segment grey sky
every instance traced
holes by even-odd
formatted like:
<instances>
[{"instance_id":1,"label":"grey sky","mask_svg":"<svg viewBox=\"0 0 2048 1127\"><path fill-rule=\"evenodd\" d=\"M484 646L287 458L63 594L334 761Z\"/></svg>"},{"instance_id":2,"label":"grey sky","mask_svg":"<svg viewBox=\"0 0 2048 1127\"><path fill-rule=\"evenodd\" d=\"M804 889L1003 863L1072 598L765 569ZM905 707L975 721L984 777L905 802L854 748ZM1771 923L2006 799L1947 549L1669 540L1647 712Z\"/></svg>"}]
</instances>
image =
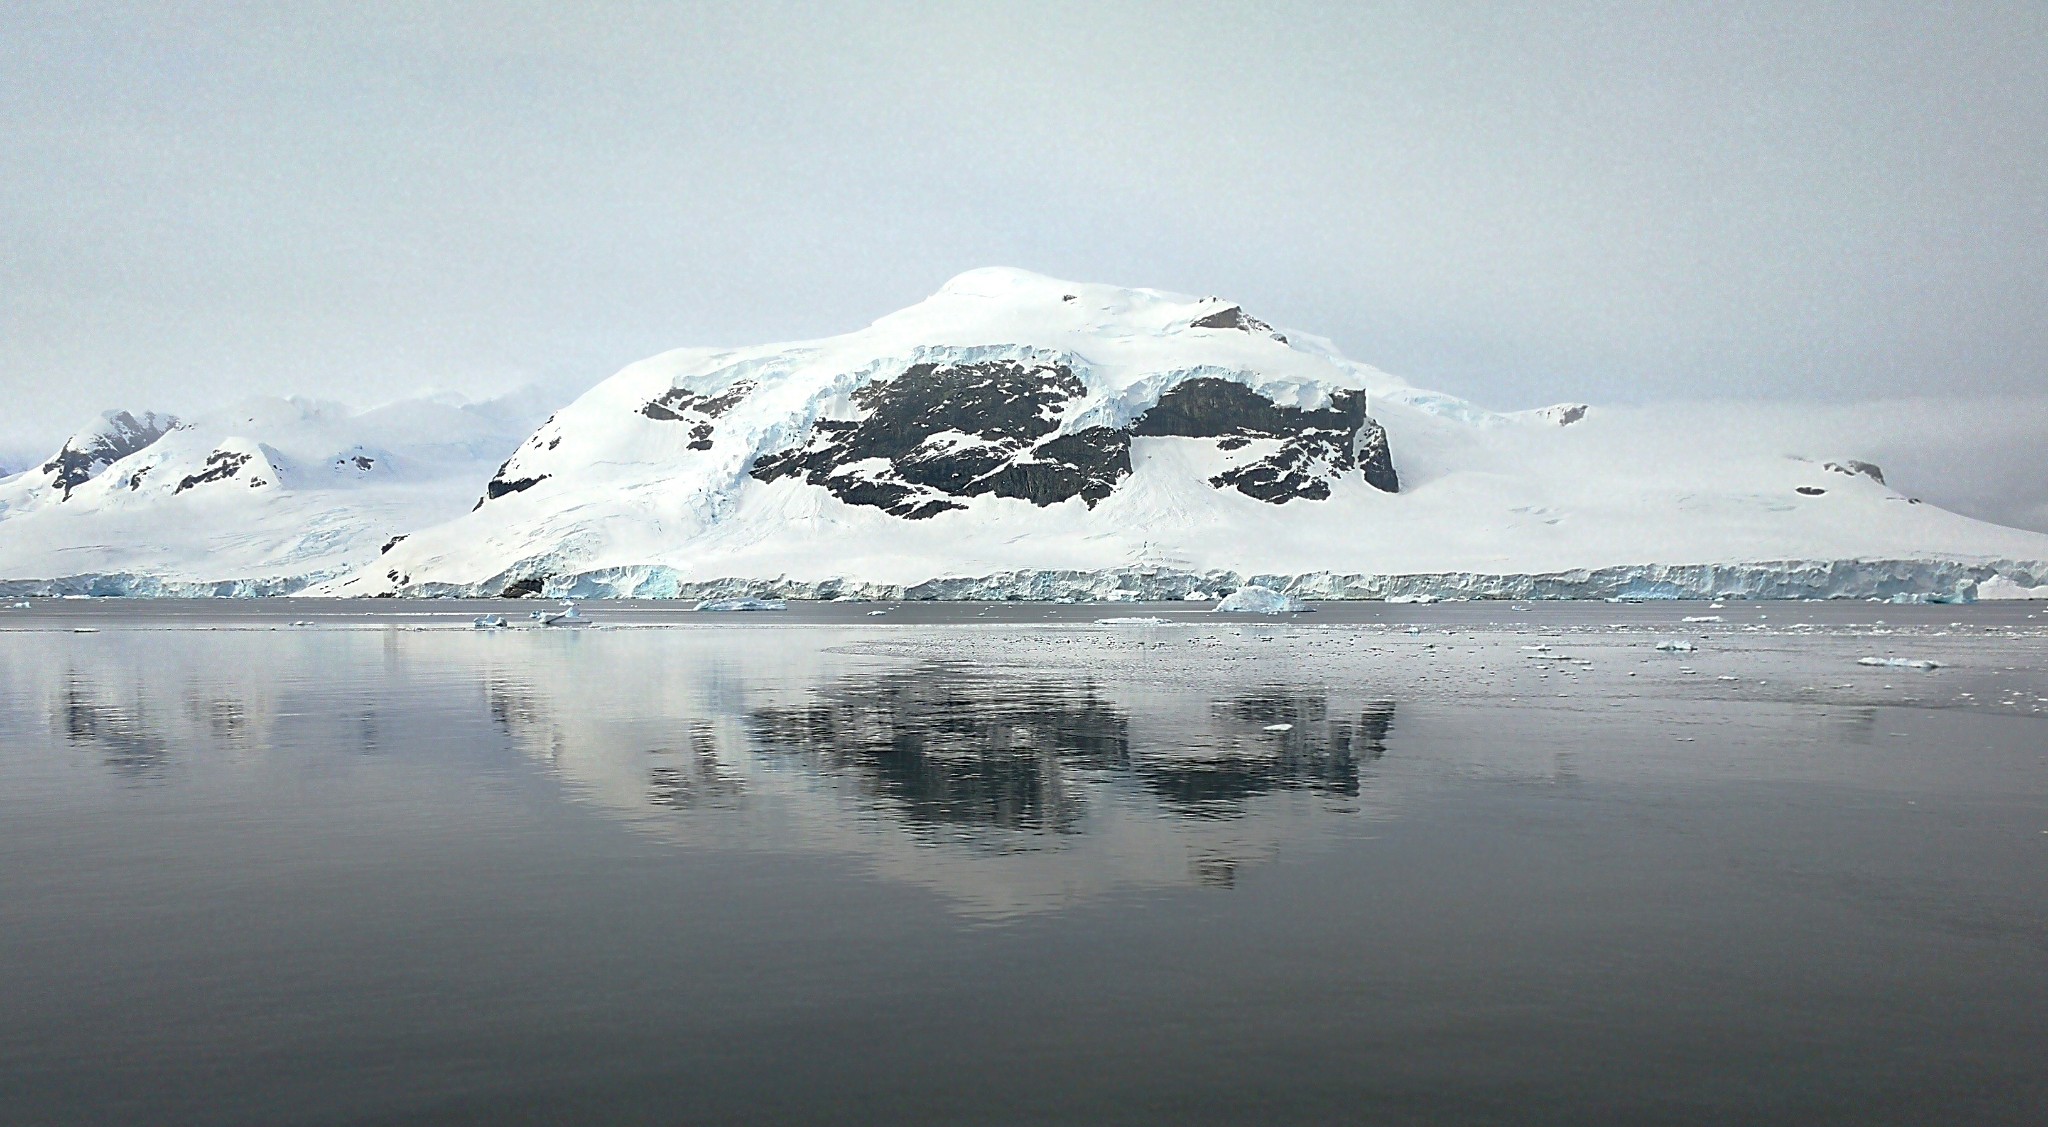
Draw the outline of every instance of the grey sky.
<instances>
[{"instance_id":1,"label":"grey sky","mask_svg":"<svg viewBox=\"0 0 2048 1127\"><path fill-rule=\"evenodd\" d=\"M639 356L683 344L748 343L842 332L923 296L960 269L1006 263L1069 277L1232 296L1270 320L1329 335L1358 359L1494 406L1751 396L1852 401L1930 394L1980 400L2048 392L2048 7L2035 4L1393 4L429 4L71 5L12 0L0 21L0 450L32 451L102 406L195 410L250 391L302 392L365 403L435 387L478 393L535 379L586 385ZM1999 472L2048 480L2047 433L2000 455ZM2005 516L2036 512L2048 494L2032 486Z\"/></svg>"}]
</instances>

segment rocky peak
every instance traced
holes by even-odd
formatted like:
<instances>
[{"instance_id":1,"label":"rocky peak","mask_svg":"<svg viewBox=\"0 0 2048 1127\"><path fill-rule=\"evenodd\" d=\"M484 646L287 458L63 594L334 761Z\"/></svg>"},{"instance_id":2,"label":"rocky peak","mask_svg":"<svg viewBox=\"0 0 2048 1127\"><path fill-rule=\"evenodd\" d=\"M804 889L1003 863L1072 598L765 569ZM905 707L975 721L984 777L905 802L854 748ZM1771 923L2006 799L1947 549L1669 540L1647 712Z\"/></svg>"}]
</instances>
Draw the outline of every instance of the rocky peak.
<instances>
[{"instance_id":1,"label":"rocky peak","mask_svg":"<svg viewBox=\"0 0 2048 1127\"><path fill-rule=\"evenodd\" d=\"M53 457L40 468L51 476L50 485L61 492L60 500L69 500L74 489L90 480L113 463L147 447L179 426L179 420L172 415L147 412L137 415L127 411L111 411L103 414L97 422L73 435Z\"/></svg>"}]
</instances>

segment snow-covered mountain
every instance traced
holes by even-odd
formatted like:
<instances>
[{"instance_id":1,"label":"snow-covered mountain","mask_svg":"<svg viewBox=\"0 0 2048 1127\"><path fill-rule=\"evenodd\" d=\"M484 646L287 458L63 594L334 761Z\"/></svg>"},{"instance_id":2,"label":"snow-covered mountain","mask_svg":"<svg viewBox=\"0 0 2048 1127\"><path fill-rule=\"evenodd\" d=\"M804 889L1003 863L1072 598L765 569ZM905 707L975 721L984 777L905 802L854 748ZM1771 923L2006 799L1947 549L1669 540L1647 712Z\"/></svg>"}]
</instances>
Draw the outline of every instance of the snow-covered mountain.
<instances>
[{"instance_id":1,"label":"snow-covered mountain","mask_svg":"<svg viewBox=\"0 0 2048 1127\"><path fill-rule=\"evenodd\" d=\"M1985 581L2032 589L2048 581L2048 537L1967 519L1906 497L1851 452L1782 450L1744 434L1572 404L1505 415L1420 389L1342 356L1325 340L1273 328L1236 304L989 269L960 275L929 299L845 336L794 344L669 352L626 368L551 417L484 483L476 510L416 533L366 568L320 586L325 593L656 595L731 593L961 597L1168 597L1213 593L1251 579L1313 595L1847 595L1971 597Z\"/></svg>"},{"instance_id":2,"label":"snow-covered mountain","mask_svg":"<svg viewBox=\"0 0 2048 1127\"><path fill-rule=\"evenodd\" d=\"M411 529L447 520L472 504L479 479L540 417L517 397L477 404L418 399L365 412L305 399L256 399L184 422L165 414L109 412L75 434L49 460L0 482L0 588L10 593L200 594L284 593L362 567L393 539Z\"/></svg>"},{"instance_id":3,"label":"snow-covered mountain","mask_svg":"<svg viewBox=\"0 0 2048 1127\"><path fill-rule=\"evenodd\" d=\"M0 593L725 595L1097 598L1214 596L1251 581L1312 597L1705 595L1939 597L2048 592L2048 536L1987 524L1916 502L1851 450L1787 448L1776 430L1735 419L1566 405L1501 415L1343 358L1326 340L1271 326L1231 301L1074 283L998 268L961 274L929 299L844 336L786 345L674 351L630 366L542 422L531 394L478 405L422 399L365 412L307 400L259 400L185 421L149 412L108 412L0 487Z\"/></svg>"}]
</instances>

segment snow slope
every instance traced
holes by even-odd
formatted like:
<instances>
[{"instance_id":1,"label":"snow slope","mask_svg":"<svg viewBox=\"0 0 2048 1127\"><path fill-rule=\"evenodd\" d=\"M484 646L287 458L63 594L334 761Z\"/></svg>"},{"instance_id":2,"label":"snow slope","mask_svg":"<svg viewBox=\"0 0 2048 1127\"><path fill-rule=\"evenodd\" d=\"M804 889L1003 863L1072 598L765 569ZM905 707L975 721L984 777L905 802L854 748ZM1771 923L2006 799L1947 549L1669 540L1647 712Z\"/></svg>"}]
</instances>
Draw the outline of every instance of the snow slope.
<instances>
[{"instance_id":1,"label":"snow slope","mask_svg":"<svg viewBox=\"0 0 2048 1127\"><path fill-rule=\"evenodd\" d=\"M49 461L0 482L0 589L10 594L67 593L142 594L282 594L365 565L393 538L416 527L446 520L473 504L479 482L502 452L532 426L538 414L515 398L478 404L419 399L360 413L336 404L299 399L255 399L184 423L165 415L110 412L76 434Z\"/></svg>"},{"instance_id":2,"label":"snow slope","mask_svg":"<svg viewBox=\"0 0 2048 1127\"><path fill-rule=\"evenodd\" d=\"M1990 525L1915 502L1844 451L1789 451L1732 431L1577 405L1498 415L1342 358L1326 341L1272 328L1229 303L990 269L960 275L927 300L844 336L794 344L669 352L626 368L554 415L503 464L477 510L418 532L370 566L317 588L332 594L545 592L551 594L1039 597L1209 594L1251 579L1310 595L1846 595L1968 597L1987 579L2027 588L2048 584L2048 536Z\"/></svg>"}]
</instances>

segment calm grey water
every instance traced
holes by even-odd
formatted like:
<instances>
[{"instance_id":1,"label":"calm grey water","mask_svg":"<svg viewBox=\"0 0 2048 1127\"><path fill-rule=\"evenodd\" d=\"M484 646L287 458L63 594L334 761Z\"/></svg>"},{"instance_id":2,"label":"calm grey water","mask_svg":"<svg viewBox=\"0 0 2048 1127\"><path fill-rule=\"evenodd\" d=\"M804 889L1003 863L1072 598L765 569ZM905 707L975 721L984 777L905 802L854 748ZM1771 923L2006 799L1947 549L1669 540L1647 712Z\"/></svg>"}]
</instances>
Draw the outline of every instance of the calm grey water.
<instances>
[{"instance_id":1,"label":"calm grey water","mask_svg":"<svg viewBox=\"0 0 2048 1127\"><path fill-rule=\"evenodd\" d=\"M1227 620L1191 607L820 607L777 615L709 616L649 605L589 607L595 629L517 629L473 631L469 604L90 602L0 612L0 1123L2040 1123L2048 1094L2048 625L2027 607L1583 606L1340 607L1281 621ZM1940 659L1935 671L1857 665L1883 656Z\"/></svg>"}]
</instances>

